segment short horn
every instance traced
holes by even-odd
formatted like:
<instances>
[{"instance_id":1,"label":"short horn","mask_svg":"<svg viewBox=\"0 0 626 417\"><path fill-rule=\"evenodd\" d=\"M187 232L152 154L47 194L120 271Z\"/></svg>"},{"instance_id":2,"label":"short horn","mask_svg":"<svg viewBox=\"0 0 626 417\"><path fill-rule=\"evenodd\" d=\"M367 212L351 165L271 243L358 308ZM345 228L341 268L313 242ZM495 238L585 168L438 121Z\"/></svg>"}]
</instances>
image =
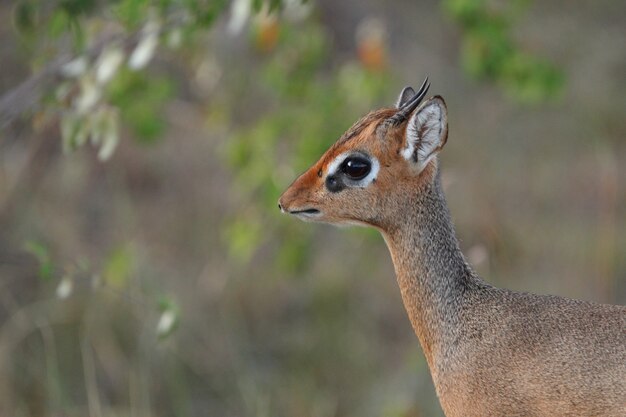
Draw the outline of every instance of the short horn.
<instances>
[{"instance_id":1,"label":"short horn","mask_svg":"<svg viewBox=\"0 0 626 417\"><path fill-rule=\"evenodd\" d=\"M393 125L398 125L405 121L409 116L417 107L421 102L425 96L430 86L429 81L427 76L419 89L415 95L410 99L389 119L389 123Z\"/></svg>"}]
</instances>

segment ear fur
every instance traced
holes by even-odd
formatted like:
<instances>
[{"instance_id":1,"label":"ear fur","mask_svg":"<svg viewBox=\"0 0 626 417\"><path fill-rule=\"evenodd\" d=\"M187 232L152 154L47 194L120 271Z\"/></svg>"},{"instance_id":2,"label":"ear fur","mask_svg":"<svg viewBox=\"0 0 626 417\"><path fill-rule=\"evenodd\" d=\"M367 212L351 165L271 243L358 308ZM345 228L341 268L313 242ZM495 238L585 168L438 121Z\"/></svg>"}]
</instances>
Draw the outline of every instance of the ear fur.
<instances>
[{"instance_id":1,"label":"ear fur","mask_svg":"<svg viewBox=\"0 0 626 417\"><path fill-rule=\"evenodd\" d=\"M413 113L408 122L405 135L406 139L405 148L402 152L403 157L409 161L416 164L418 171L423 170L430 161L443 147L447 140L448 129L447 122L447 109L444 100L439 96L435 96L428 100Z\"/></svg>"},{"instance_id":2,"label":"ear fur","mask_svg":"<svg viewBox=\"0 0 626 417\"><path fill-rule=\"evenodd\" d=\"M402 90L402 91L397 99L395 107L399 108L403 105L411 98L415 95L415 92L412 87L408 86Z\"/></svg>"}]
</instances>

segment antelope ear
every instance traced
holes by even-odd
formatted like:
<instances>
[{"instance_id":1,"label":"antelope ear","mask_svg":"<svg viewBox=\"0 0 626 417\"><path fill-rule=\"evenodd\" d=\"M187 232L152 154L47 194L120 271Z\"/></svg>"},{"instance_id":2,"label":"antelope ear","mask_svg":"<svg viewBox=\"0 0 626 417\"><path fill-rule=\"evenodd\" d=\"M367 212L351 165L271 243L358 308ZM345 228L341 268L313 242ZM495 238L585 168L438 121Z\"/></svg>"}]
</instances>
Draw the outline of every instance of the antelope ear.
<instances>
[{"instance_id":1,"label":"antelope ear","mask_svg":"<svg viewBox=\"0 0 626 417\"><path fill-rule=\"evenodd\" d=\"M447 109L444 100L439 96L435 96L427 101L415 111L408 121L405 135L406 137L405 148L402 152L403 157L408 161L417 165L418 172L423 170L433 157L442 149L446 142L448 130L447 125Z\"/></svg>"},{"instance_id":2,"label":"antelope ear","mask_svg":"<svg viewBox=\"0 0 626 417\"><path fill-rule=\"evenodd\" d=\"M412 87L408 86L402 90L402 91L397 99L395 107L399 109L402 106L411 98L415 95L415 92Z\"/></svg>"}]
</instances>

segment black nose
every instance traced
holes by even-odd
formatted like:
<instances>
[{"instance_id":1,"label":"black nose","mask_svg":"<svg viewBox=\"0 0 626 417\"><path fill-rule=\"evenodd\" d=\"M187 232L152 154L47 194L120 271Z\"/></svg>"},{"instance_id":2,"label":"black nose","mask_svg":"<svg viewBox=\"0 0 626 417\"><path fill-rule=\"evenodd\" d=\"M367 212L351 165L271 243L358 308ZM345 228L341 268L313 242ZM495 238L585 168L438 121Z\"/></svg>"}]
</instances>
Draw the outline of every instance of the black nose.
<instances>
[{"instance_id":1,"label":"black nose","mask_svg":"<svg viewBox=\"0 0 626 417\"><path fill-rule=\"evenodd\" d=\"M280 203L278 203L278 206L279 210L283 211L283 209Z\"/></svg>"}]
</instances>

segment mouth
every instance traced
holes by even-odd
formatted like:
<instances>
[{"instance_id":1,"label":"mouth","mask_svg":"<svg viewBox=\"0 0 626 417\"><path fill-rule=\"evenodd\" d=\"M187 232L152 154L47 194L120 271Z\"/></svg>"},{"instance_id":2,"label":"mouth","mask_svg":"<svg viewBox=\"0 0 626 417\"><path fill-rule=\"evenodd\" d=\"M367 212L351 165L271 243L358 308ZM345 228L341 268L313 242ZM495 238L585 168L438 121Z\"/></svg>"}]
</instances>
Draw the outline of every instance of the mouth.
<instances>
[{"instance_id":1,"label":"mouth","mask_svg":"<svg viewBox=\"0 0 626 417\"><path fill-rule=\"evenodd\" d=\"M311 215L315 215L320 213L320 211L316 209L310 208L311 209L297 210L289 211L290 214L298 214Z\"/></svg>"},{"instance_id":2,"label":"mouth","mask_svg":"<svg viewBox=\"0 0 626 417\"><path fill-rule=\"evenodd\" d=\"M292 209L285 208L279 200L278 207L282 213L290 214L295 216L303 220L307 221L307 220L311 221L323 215L320 210L314 208Z\"/></svg>"},{"instance_id":3,"label":"mouth","mask_svg":"<svg viewBox=\"0 0 626 417\"><path fill-rule=\"evenodd\" d=\"M306 209L298 210L292 210L288 211L288 213L297 217L303 220L312 220L320 216L321 216L321 211L316 209L310 208Z\"/></svg>"}]
</instances>

